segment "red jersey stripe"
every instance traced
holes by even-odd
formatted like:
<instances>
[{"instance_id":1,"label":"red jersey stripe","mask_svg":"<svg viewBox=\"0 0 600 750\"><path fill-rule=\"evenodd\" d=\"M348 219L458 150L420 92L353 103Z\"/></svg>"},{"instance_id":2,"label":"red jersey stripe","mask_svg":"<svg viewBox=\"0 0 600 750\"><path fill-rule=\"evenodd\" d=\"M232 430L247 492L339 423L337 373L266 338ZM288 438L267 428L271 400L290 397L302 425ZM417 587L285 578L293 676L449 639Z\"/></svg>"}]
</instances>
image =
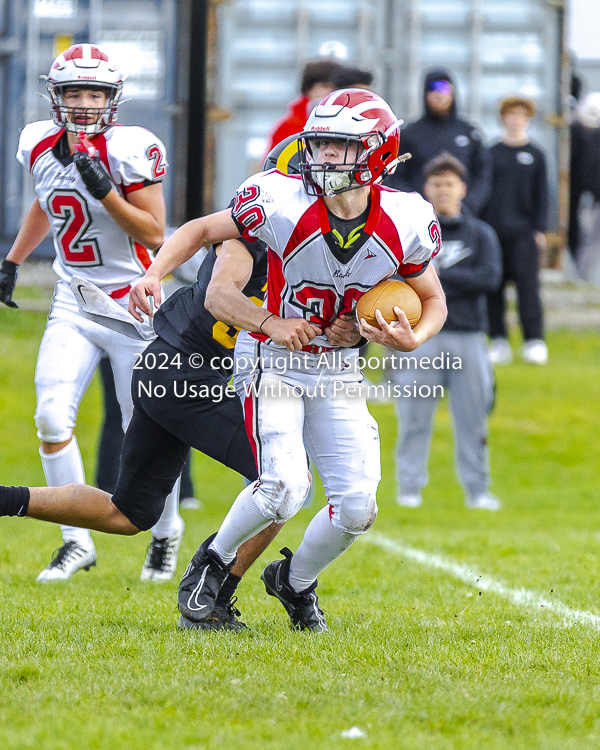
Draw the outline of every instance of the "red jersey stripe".
<instances>
[{"instance_id":1,"label":"red jersey stripe","mask_svg":"<svg viewBox=\"0 0 600 750\"><path fill-rule=\"evenodd\" d=\"M136 255L138 259L146 271L152 263L152 258L151 258L148 250L142 245L140 243L134 242L135 249Z\"/></svg>"},{"instance_id":2,"label":"red jersey stripe","mask_svg":"<svg viewBox=\"0 0 600 750\"><path fill-rule=\"evenodd\" d=\"M92 138L90 140L98 151L100 159L106 168L108 172L108 174L112 177L107 151L107 146L106 139L104 133L100 133Z\"/></svg>"},{"instance_id":3,"label":"red jersey stripe","mask_svg":"<svg viewBox=\"0 0 600 750\"><path fill-rule=\"evenodd\" d=\"M283 271L281 258L275 252L268 248L267 252L268 272L267 276L268 280L267 293L267 310L280 316L281 312L282 294L286 283Z\"/></svg>"},{"instance_id":4,"label":"red jersey stripe","mask_svg":"<svg viewBox=\"0 0 600 750\"><path fill-rule=\"evenodd\" d=\"M29 171L32 172L35 163L41 155L54 147L65 132L65 129L60 129L57 133L47 137L40 141L32 150L30 156L30 166Z\"/></svg>"},{"instance_id":5,"label":"red jersey stripe","mask_svg":"<svg viewBox=\"0 0 600 750\"><path fill-rule=\"evenodd\" d=\"M371 186L370 194L371 204L368 218L364 228L365 234L372 235L377 223L379 216L381 212L380 207L380 195L378 190L373 186Z\"/></svg>"},{"instance_id":6,"label":"red jersey stripe","mask_svg":"<svg viewBox=\"0 0 600 750\"><path fill-rule=\"evenodd\" d=\"M255 415L255 409L254 396L252 390L246 395L243 406L245 428L255 460L258 466L258 447L256 439L254 419Z\"/></svg>"},{"instance_id":7,"label":"red jersey stripe","mask_svg":"<svg viewBox=\"0 0 600 750\"><path fill-rule=\"evenodd\" d=\"M281 313L282 295L286 282L283 274L281 258L273 251L267 247L267 254L268 268L267 277L268 281L267 290L267 310L279 316ZM264 342L269 338L267 335L257 332L251 332L250 335L254 338Z\"/></svg>"},{"instance_id":8,"label":"red jersey stripe","mask_svg":"<svg viewBox=\"0 0 600 750\"><path fill-rule=\"evenodd\" d=\"M300 244L320 229L319 212L319 206L320 200L317 200L306 210L297 223L283 253L283 259L287 258Z\"/></svg>"},{"instance_id":9,"label":"red jersey stripe","mask_svg":"<svg viewBox=\"0 0 600 750\"><path fill-rule=\"evenodd\" d=\"M139 190L146 186L146 181L141 181L141 182L129 184L130 185L123 185L123 190L125 194Z\"/></svg>"},{"instance_id":10,"label":"red jersey stripe","mask_svg":"<svg viewBox=\"0 0 600 750\"><path fill-rule=\"evenodd\" d=\"M113 299L120 299L124 297L129 293L131 289L131 285L113 291L108 295Z\"/></svg>"},{"instance_id":11,"label":"red jersey stripe","mask_svg":"<svg viewBox=\"0 0 600 750\"><path fill-rule=\"evenodd\" d=\"M375 235L390 249L400 266L404 259L402 244L396 226L392 220L380 206L380 196L378 186L374 186L372 190L372 201L376 201L375 207L372 204L372 209L365 231L369 231L371 235ZM374 219L370 228L369 226L372 217Z\"/></svg>"}]
</instances>

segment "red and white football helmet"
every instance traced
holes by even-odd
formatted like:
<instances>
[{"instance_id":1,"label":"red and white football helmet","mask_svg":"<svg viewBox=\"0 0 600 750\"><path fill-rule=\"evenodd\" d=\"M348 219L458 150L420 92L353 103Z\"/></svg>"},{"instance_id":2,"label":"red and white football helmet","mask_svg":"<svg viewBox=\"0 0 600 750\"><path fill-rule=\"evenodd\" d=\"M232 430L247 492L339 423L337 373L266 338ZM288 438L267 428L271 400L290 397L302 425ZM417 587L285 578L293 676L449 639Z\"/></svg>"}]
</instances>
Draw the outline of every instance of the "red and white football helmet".
<instances>
[{"instance_id":1,"label":"red and white football helmet","mask_svg":"<svg viewBox=\"0 0 600 750\"><path fill-rule=\"evenodd\" d=\"M89 44L78 44L70 47L58 56L51 66L46 85L50 97L52 118L56 124L72 132L83 132L87 135L95 135L113 125L117 118L117 108L122 92L123 78L116 65L111 62L108 55L95 45ZM109 91L105 107L86 109L87 113L99 114L97 121L87 125L76 124L73 117L75 109L64 104L64 90L73 86L98 88ZM78 107L77 112L83 111Z\"/></svg>"},{"instance_id":2,"label":"red and white football helmet","mask_svg":"<svg viewBox=\"0 0 600 750\"><path fill-rule=\"evenodd\" d=\"M306 191L312 195L332 195L377 183L393 172L399 161L400 126L404 121L398 120L385 100L376 94L364 89L343 89L334 92L325 98L312 110L304 130L299 136L300 148L300 170ZM345 161L341 164L316 164L313 155L313 145L326 135L328 139L346 141ZM357 155L355 159L348 160L350 143L358 143L359 149L352 149Z\"/></svg>"}]
</instances>

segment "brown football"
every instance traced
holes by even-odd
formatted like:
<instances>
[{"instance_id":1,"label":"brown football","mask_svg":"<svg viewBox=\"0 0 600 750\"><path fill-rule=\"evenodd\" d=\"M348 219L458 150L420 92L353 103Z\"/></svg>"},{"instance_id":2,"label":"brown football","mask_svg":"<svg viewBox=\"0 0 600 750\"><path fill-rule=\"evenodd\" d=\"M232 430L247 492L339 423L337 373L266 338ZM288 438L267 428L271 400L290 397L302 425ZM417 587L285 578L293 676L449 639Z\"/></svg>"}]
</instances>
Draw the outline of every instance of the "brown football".
<instances>
[{"instance_id":1,"label":"brown football","mask_svg":"<svg viewBox=\"0 0 600 750\"><path fill-rule=\"evenodd\" d=\"M421 318L422 312L421 300L415 291L407 284L398 280L385 280L375 286L359 298L356 308L357 317L359 322L363 317L372 327L381 328L375 317L375 312L378 308L385 320L389 323L397 322L397 318L393 308L398 307L404 311L412 328L414 328Z\"/></svg>"}]
</instances>

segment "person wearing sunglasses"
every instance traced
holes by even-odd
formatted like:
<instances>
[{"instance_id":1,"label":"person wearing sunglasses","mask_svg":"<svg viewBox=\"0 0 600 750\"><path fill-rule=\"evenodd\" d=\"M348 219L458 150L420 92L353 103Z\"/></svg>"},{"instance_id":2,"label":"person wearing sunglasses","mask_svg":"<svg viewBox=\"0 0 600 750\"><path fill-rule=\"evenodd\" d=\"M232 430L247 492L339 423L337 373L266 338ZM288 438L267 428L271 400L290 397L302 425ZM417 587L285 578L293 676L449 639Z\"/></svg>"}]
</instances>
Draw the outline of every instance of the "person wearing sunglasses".
<instances>
[{"instance_id":1,"label":"person wearing sunglasses","mask_svg":"<svg viewBox=\"0 0 600 750\"><path fill-rule=\"evenodd\" d=\"M469 174L468 191L463 205L475 216L479 215L488 198L491 185L491 158L477 127L466 120L458 118L456 88L453 78L447 70L438 69L428 72L424 81L424 114L420 119L405 126L401 132L402 150L411 153L412 158L399 164L395 172L383 184L396 189L423 193L425 179L424 166L442 153L449 153L461 162Z\"/></svg>"}]
</instances>

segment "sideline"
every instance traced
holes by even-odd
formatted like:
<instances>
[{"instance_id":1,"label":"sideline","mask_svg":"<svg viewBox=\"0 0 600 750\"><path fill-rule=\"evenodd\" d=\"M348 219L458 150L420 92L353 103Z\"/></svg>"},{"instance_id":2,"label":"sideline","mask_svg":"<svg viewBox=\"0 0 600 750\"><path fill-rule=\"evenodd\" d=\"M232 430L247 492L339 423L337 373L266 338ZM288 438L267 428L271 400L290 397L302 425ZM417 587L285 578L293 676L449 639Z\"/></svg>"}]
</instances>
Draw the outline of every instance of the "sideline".
<instances>
[{"instance_id":1,"label":"sideline","mask_svg":"<svg viewBox=\"0 0 600 750\"><path fill-rule=\"evenodd\" d=\"M533 607L555 612L567 621L581 623L600 628L600 617L588 611L572 609L558 600L548 600L534 591L522 588L511 588L505 585L499 580L475 572L474 568L437 554L431 553L399 543L384 534L377 532L372 532L364 537L364 541L423 565L441 570L482 591L487 591L498 594L516 606L532 608Z\"/></svg>"}]
</instances>

